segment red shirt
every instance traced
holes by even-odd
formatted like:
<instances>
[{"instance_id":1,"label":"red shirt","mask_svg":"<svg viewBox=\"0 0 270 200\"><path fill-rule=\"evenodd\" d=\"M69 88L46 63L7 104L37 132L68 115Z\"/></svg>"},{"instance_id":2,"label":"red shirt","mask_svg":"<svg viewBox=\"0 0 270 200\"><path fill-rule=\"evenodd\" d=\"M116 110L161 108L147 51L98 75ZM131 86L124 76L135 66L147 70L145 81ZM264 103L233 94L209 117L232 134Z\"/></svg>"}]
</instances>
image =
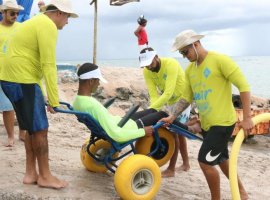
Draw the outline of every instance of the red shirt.
<instances>
[{"instance_id":1,"label":"red shirt","mask_svg":"<svg viewBox=\"0 0 270 200\"><path fill-rule=\"evenodd\" d=\"M148 39L147 34L144 27L142 27L139 33L138 42L139 45L143 45L147 43L148 43Z\"/></svg>"}]
</instances>

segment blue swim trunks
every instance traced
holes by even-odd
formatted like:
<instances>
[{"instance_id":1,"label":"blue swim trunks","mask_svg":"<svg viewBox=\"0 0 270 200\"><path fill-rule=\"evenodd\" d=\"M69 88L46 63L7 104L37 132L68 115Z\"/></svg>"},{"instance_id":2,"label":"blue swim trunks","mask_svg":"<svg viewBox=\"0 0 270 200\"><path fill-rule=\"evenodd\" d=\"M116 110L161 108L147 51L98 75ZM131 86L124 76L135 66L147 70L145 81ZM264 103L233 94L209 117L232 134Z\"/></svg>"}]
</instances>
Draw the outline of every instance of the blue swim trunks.
<instances>
[{"instance_id":1,"label":"blue swim trunks","mask_svg":"<svg viewBox=\"0 0 270 200\"><path fill-rule=\"evenodd\" d=\"M11 82L1 81L1 85L4 92L7 96L12 104L16 113L17 118L19 125L22 130L27 130L31 136L35 132L44 130L48 128L48 121L46 113L45 104L44 98L41 90L38 84L24 84Z\"/></svg>"},{"instance_id":2,"label":"blue swim trunks","mask_svg":"<svg viewBox=\"0 0 270 200\"><path fill-rule=\"evenodd\" d=\"M1 98L0 105L0 112L5 111L12 111L14 110L12 105L10 101L7 97L3 91L1 85L0 87L0 100ZM1 81L0 83L1 84Z\"/></svg>"}]
</instances>

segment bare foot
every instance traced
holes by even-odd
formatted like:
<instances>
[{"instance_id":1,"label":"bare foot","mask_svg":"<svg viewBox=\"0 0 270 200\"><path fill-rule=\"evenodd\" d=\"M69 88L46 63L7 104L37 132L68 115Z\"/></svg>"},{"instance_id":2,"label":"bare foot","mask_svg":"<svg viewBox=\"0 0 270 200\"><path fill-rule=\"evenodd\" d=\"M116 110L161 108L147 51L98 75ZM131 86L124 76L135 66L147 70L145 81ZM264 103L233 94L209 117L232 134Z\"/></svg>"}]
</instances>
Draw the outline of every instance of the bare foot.
<instances>
[{"instance_id":1,"label":"bare foot","mask_svg":"<svg viewBox=\"0 0 270 200\"><path fill-rule=\"evenodd\" d=\"M62 180L60 180L54 176L52 176L45 178L41 178L39 175L37 182L37 184L41 187L51 188L55 189L59 189L64 188L68 186L68 183L66 181Z\"/></svg>"},{"instance_id":2,"label":"bare foot","mask_svg":"<svg viewBox=\"0 0 270 200\"><path fill-rule=\"evenodd\" d=\"M190 126L200 121L197 117L195 117L191 119L185 124L188 126Z\"/></svg>"},{"instance_id":3,"label":"bare foot","mask_svg":"<svg viewBox=\"0 0 270 200\"><path fill-rule=\"evenodd\" d=\"M188 130L194 133L198 133L202 132L201 126L199 122L196 123L192 125L188 126Z\"/></svg>"},{"instance_id":4,"label":"bare foot","mask_svg":"<svg viewBox=\"0 0 270 200\"><path fill-rule=\"evenodd\" d=\"M182 165L177 168L176 169L176 170L181 171L188 171L190 169L190 165Z\"/></svg>"},{"instance_id":5,"label":"bare foot","mask_svg":"<svg viewBox=\"0 0 270 200\"><path fill-rule=\"evenodd\" d=\"M23 183L26 184L37 184L38 176L36 173L35 174L29 175L25 175L23 179Z\"/></svg>"},{"instance_id":6,"label":"bare foot","mask_svg":"<svg viewBox=\"0 0 270 200\"><path fill-rule=\"evenodd\" d=\"M175 172L176 171L167 169L161 173L162 177L165 178L174 177L175 176Z\"/></svg>"},{"instance_id":7,"label":"bare foot","mask_svg":"<svg viewBox=\"0 0 270 200\"><path fill-rule=\"evenodd\" d=\"M14 145L14 138L8 138L8 140L6 144L5 143L5 147L13 147Z\"/></svg>"}]
</instances>

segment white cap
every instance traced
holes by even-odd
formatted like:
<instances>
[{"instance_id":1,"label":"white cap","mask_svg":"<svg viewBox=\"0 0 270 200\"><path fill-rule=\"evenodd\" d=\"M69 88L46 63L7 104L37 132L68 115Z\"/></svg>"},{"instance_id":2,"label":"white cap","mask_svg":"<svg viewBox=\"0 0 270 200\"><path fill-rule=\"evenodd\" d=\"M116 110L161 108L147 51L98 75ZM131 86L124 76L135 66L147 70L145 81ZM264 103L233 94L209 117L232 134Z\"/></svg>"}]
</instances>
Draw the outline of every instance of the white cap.
<instances>
[{"instance_id":1,"label":"white cap","mask_svg":"<svg viewBox=\"0 0 270 200\"><path fill-rule=\"evenodd\" d=\"M70 17L75 18L79 17L78 16L72 9L71 1L69 0L51 0L49 4L45 6L43 6L40 8L41 12L46 12L47 8L50 6L54 6L60 10L60 11L70 14Z\"/></svg>"},{"instance_id":2,"label":"white cap","mask_svg":"<svg viewBox=\"0 0 270 200\"><path fill-rule=\"evenodd\" d=\"M18 5L16 0L3 0L3 2L1 6L0 5L0 10L9 10L7 9L16 10L24 10L24 8L22 6Z\"/></svg>"},{"instance_id":3,"label":"white cap","mask_svg":"<svg viewBox=\"0 0 270 200\"><path fill-rule=\"evenodd\" d=\"M91 71L90 71L80 75L79 78L79 79L84 80L89 79L96 78L100 79L103 83L107 83L108 81L105 79L103 77L99 68L96 69Z\"/></svg>"},{"instance_id":4,"label":"white cap","mask_svg":"<svg viewBox=\"0 0 270 200\"><path fill-rule=\"evenodd\" d=\"M154 58L157 54L156 51L149 51L147 49L145 53L141 53L139 57L140 65L140 67L144 67L148 66L152 63Z\"/></svg>"},{"instance_id":5,"label":"white cap","mask_svg":"<svg viewBox=\"0 0 270 200\"><path fill-rule=\"evenodd\" d=\"M184 31L183 31L177 35L174 42L171 50L174 51L180 50L181 49L199 40L204 37L204 35L200 35L195 32L196 31L190 30L186 30Z\"/></svg>"}]
</instances>

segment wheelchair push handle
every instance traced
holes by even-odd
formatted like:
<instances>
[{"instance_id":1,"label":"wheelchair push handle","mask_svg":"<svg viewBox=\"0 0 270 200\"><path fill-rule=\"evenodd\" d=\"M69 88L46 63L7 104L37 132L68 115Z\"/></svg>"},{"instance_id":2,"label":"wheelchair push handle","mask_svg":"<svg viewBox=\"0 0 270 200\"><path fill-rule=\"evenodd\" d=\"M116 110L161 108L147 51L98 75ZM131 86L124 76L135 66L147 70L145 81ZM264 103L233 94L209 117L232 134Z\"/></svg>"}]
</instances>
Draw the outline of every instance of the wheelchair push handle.
<instances>
[{"instance_id":1,"label":"wheelchair push handle","mask_svg":"<svg viewBox=\"0 0 270 200\"><path fill-rule=\"evenodd\" d=\"M61 106L62 105L63 105L67 107L69 111L70 110L73 110L73 108L69 103L63 102L59 102ZM61 109L58 107L53 107L53 110L56 112L62 112L66 110ZM48 106L50 105L46 102L45 105Z\"/></svg>"}]
</instances>

